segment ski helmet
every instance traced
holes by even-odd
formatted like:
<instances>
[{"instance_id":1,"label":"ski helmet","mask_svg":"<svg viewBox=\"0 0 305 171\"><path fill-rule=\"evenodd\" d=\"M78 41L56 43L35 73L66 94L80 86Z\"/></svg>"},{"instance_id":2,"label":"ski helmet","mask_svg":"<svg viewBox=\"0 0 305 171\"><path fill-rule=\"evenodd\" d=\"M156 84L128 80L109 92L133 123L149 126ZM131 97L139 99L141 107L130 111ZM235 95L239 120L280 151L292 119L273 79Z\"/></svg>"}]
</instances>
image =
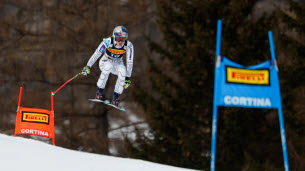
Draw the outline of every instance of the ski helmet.
<instances>
[{"instance_id":1,"label":"ski helmet","mask_svg":"<svg viewBox=\"0 0 305 171\"><path fill-rule=\"evenodd\" d=\"M113 36L114 38L119 37L126 37L127 40L128 36L128 33L126 28L122 26L117 26L113 31Z\"/></svg>"}]
</instances>

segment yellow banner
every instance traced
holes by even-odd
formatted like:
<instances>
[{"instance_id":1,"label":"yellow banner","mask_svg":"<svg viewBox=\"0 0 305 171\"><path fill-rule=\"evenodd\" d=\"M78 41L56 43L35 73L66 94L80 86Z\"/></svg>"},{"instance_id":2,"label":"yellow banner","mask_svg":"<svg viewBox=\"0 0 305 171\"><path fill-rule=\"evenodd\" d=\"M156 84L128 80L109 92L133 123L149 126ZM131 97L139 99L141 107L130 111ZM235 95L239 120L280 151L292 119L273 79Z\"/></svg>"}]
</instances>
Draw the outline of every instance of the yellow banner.
<instances>
[{"instance_id":1,"label":"yellow banner","mask_svg":"<svg viewBox=\"0 0 305 171\"><path fill-rule=\"evenodd\" d=\"M127 52L124 50L120 50L108 48L107 51L108 49L111 53L119 55L124 54Z\"/></svg>"},{"instance_id":2,"label":"yellow banner","mask_svg":"<svg viewBox=\"0 0 305 171\"><path fill-rule=\"evenodd\" d=\"M226 67L227 78L227 82L230 83L248 84L261 85L270 85L269 72L269 70L267 69L257 70L243 69L230 67Z\"/></svg>"},{"instance_id":3,"label":"yellow banner","mask_svg":"<svg viewBox=\"0 0 305 171\"><path fill-rule=\"evenodd\" d=\"M33 113L23 112L22 121L28 122L32 122L43 123L49 124L49 115L47 114L37 113Z\"/></svg>"}]
</instances>

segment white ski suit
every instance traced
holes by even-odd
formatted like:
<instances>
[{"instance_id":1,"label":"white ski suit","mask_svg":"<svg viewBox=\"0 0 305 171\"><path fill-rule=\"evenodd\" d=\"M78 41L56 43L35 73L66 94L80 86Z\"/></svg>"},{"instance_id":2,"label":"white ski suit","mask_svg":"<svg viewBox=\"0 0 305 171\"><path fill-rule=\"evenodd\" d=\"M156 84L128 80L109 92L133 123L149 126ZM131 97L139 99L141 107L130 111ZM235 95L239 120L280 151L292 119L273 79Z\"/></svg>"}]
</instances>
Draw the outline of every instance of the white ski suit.
<instances>
[{"instance_id":1,"label":"white ski suit","mask_svg":"<svg viewBox=\"0 0 305 171\"><path fill-rule=\"evenodd\" d=\"M130 41L126 40L124 44L121 48L117 48L116 44L113 37L109 37L109 38L104 39L94 53L90 58L87 64L91 69L92 66L102 54L103 56L99 62L99 67L101 71L101 74L97 84L98 87L104 89L110 73L111 73L118 76L115 87L114 92L119 93L117 94L122 94L122 93L124 89L123 87L125 83L125 77L131 77L133 67L134 51L133 45ZM127 70L126 68L123 61L123 56L126 52L126 60Z\"/></svg>"}]
</instances>

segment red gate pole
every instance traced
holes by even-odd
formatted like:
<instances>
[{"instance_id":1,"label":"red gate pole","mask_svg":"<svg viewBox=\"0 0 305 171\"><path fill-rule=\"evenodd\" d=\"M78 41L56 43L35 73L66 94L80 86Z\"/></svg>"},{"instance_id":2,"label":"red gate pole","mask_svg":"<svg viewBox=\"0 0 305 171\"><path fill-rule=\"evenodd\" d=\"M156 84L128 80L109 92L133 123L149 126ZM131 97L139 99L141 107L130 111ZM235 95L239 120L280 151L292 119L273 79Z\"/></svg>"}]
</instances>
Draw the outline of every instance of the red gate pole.
<instances>
[{"instance_id":1,"label":"red gate pole","mask_svg":"<svg viewBox=\"0 0 305 171\"><path fill-rule=\"evenodd\" d=\"M19 99L18 106L17 112L18 111L21 103L22 93L22 89L24 88L20 87Z\"/></svg>"},{"instance_id":2,"label":"red gate pole","mask_svg":"<svg viewBox=\"0 0 305 171\"><path fill-rule=\"evenodd\" d=\"M54 107L54 94L55 93L51 92L51 112L53 116L52 115L53 120L52 118L52 123L51 124L53 125L54 133L52 134L54 134L52 138L53 145L55 145L55 126L54 121L55 123Z\"/></svg>"},{"instance_id":3,"label":"red gate pole","mask_svg":"<svg viewBox=\"0 0 305 171\"><path fill-rule=\"evenodd\" d=\"M22 99L22 89L23 89L23 87L20 87L19 100L18 102L17 114L20 108L20 105L21 105L21 99ZM18 135L16 134L16 130L15 130L15 138ZM18 117L16 117L16 123L17 123L17 119L18 119ZM16 129L16 128L15 129Z\"/></svg>"},{"instance_id":4,"label":"red gate pole","mask_svg":"<svg viewBox=\"0 0 305 171\"><path fill-rule=\"evenodd\" d=\"M53 113L53 118L54 116L54 96L52 91L51 94L51 110Z\"/></svg>"}]
</instances>

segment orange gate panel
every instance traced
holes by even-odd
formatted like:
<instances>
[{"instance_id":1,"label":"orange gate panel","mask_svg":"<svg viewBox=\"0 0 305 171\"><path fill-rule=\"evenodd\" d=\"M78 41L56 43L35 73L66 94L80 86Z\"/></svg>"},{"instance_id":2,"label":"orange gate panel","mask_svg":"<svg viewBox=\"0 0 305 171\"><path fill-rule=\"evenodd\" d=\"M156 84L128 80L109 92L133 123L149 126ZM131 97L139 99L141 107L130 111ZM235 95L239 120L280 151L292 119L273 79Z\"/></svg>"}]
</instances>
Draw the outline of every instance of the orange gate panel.
<instances>
[{"instance_id":1,"label":"orange gate panel","mask_svg":"<svg viewBox=\"0 0 305 171\"><path fill-rule=\"evenodd\" d=\"M23 134L39 136L45 137L52 138L53 142L53 145L55 145L55 141L54 122L54 107L53 98L54 100L52 93L51 94L51 110L42 109L34 108L28 108L22 107L20 106L22 94L22 87L20 87L20 91L19 98L17 113L15 129L15 137L19 134Z\"/></svg>"}]
</instances>

